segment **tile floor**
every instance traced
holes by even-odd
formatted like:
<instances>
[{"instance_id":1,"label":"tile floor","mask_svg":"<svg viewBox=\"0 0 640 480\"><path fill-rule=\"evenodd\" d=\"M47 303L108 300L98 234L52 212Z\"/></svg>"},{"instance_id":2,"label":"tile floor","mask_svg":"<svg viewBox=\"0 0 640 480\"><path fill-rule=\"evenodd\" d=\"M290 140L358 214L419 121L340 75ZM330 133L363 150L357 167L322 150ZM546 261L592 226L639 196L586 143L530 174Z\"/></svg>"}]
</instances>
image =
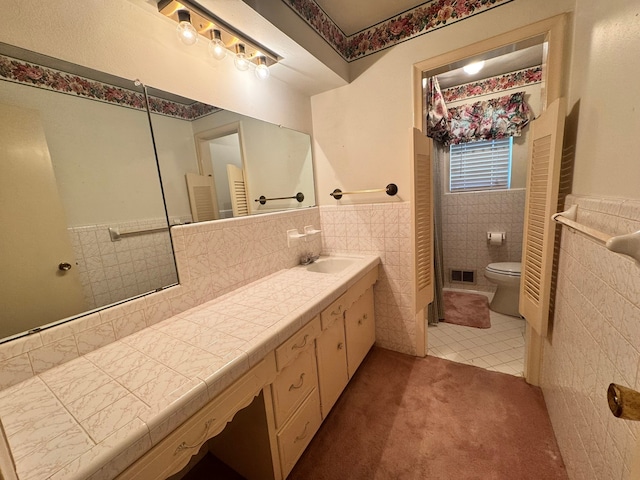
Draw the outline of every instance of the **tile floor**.
<instances>
[{"instance_id":1,"label":"tile floor","mask_svg":"<svg viewBox=\"0 0 640 480\"><path fill-rule=\"evenodd\" d=\"M478 366L490 370L519 376L523 376L525 323L524 319L509 316L490 311L491 325L490 329L480 329L441 322L436 326L428 326L428 354L461 363ZM492 294L487 293L490 300Z\"/></svg>"}]
</instances>

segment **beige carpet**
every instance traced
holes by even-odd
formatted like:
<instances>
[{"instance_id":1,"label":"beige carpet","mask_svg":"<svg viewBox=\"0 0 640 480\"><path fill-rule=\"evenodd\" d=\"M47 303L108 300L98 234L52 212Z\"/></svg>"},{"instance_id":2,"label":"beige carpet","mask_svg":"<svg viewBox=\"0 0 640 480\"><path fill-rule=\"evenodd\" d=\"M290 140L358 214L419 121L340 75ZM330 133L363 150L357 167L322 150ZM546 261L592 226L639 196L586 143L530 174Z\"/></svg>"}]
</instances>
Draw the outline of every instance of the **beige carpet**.
<instances>
[{"instance_id":1,"label":"beige carpet","mask_svg":"<svg viewBox=\"0 0 640 480\"><path fill-rule=\"evenodd\" d=\"M433 357L421 359L374 347L361 366L287 480L329 479L334 480L406 479L419 480L548 480L568 478L554 436L540 389L528 385L523 379Z\"/></svg>"},{"instance_id":2,"label":"beige carpet","mask_svg":"<svg viewBox=\"0 0 640 480\"><path fill-rule=\"evenodd\" d=\"M479 328L490 328L490 314L488 298L485 295L462 292L444 291L444 307L445 315L444 322Z\"/></svg>"}]
</instances>

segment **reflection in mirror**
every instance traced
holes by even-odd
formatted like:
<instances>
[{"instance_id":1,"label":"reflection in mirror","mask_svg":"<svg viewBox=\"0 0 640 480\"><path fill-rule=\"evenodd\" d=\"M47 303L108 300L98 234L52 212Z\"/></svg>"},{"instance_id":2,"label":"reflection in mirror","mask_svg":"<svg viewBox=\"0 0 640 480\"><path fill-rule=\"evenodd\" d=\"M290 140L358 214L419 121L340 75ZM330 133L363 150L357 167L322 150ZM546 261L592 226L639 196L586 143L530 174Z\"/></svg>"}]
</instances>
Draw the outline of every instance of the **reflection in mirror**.
<instances>
[{"instance_id":1,"label":"reflection in mirror","mask_svg":"<svg viewBox=\"0 0 640 480\"><path fill-rule=\"evenodd\" d=\"M150 93L156 97L169 98L184 105L184 111L193 113L180 118L165 116L152 107L152 124L167 206L170 218L180 218L183 222L221 219L311 206L315 205L315 196L310 136L306 134L156 90L150 89ZM269 200L261 202L260 196Z\"/></svg>"},{"instance_id":2,"label":"reflection in mirror","mask_svg":"<svg viewBox=\"0 0 640 480\"><path fill-rule=\"evenodd\" d=\"M79 316L87 312L176 283L177 278L166 216L143 96L130 80L125 80L7 45L0 45L0 186L2 231L0 241L4 264L0 276L0 339Z\"/></svg>"}]
</instances>

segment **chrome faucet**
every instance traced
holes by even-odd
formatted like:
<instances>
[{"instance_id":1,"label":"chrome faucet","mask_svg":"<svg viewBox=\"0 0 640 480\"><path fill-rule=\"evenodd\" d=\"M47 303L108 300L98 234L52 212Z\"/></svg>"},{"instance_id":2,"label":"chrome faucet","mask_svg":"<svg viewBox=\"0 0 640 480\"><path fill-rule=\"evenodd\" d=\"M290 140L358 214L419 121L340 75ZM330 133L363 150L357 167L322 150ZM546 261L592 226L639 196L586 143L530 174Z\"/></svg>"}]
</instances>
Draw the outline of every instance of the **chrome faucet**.
<instances>
[{"instance_id":1,"label":"chrome faucet","mask_svg":"<svg viewBox=\"0 0 640 480\"><path fill-rule=\"evenodd\" d=\"M303 265L308 265L312 263L318 259L320 255L314 255L310 252L306 252L308 253L303 253L300 258L300 264Z\"/></svg>"}]
</instances>

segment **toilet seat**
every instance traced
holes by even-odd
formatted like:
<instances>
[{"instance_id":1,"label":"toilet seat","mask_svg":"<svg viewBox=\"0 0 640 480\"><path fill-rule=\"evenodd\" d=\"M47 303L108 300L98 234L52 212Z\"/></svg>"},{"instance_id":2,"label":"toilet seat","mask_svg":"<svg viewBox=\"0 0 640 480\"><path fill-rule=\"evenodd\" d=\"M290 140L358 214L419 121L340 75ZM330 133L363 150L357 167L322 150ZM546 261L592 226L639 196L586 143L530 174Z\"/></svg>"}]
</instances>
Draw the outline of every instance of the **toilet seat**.
<instances>
[{"instance_id":1,"label":"toilet seat","mask_svg":"<svg viewBox=\"0 0 640 480\"><path fill-rule=\"evenodd\" d=\"M517 277L521 276L521 262L499 262L497 263L492 263L487 266L486 269L489 272L508 276Z\"/></svg>"}]
</instances>

